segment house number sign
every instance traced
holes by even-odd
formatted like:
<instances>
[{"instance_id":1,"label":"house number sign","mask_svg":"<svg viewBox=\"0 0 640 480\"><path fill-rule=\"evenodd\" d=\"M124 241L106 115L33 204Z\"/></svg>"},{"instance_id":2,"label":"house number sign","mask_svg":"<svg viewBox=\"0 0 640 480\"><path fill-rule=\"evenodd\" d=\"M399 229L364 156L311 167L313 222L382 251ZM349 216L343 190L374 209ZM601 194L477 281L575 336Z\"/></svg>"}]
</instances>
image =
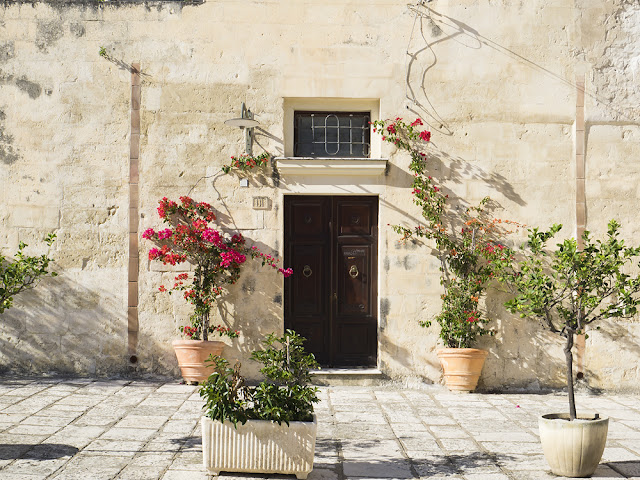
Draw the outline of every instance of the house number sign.
<instances>
[{"instance_id":1,"label":"house number sign","mask_svg":"<svg viewBox=\"0 0 640 480\"><path fill-rule=\"evenodd\" d=\"M271 208L271 203L268 197L253 197L253 209L256 210L270 210Z\"/></svg>"}]
</instances>

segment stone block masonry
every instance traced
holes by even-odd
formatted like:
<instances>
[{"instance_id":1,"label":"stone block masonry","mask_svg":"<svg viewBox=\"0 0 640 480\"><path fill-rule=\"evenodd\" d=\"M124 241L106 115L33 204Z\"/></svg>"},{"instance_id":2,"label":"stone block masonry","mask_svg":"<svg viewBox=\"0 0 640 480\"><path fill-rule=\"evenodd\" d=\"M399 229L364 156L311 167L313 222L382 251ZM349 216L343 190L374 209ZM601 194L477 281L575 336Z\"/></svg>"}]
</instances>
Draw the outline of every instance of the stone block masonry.
<instances>
[{"instance_id":1,"label":"stone block masonry","mask_svg":"<svg viewBox=\"0 0 640 480\"><path fill-rule=\"evenodd\" d=\"M411 202L408 157L374 138L373 151L389 161L386 173L378 177L282 175L271 165L242 188L236 176L219 173L231 156L244 152L244 132L224 124L245 102L259 120L253 151L289 156L293 144L292 105L314 105L319 111L363 106L377 118L422 117L433 134L428 150L433 174L460 209L489 195L498 203L497 216L544 228L562 222L568 237L584 228L599 235L612 217L621 221L628 244L638 237L637 188L640 129L634 75L638 62L638 5L630 1L540 0L529 2L432 2L410 8L399 0L301 1L296 2L229 0L199 3L66 1L4 2L0 8L0 249L11 255L22 240L34 248L48 231L58 234L53 253L60 276L19 299L0 321L0 369L26 373L63 372L87 375L108 375L129 373L178 375L170 343L190 312L178 298L164 296L157 290L174 272L150 266L140 231L157 225L157 199L189 194L218 207L220 222L270 253L283 255L283 198L290 194L379 196L378 365L390 378L419 378L428 383L441 381L436 356L437 328L423 329L417 324L440 309L439 263L425 246L399 243L387 224L414 224L420 213ZM486 307L495 320L496 336L482 339L480 346L491 350L479 388L562 386L562 348L531 323L510 317L501 306L502 294L494 292ZM263 333L283 330L283 281L276 274L248 269L246 278L230 290L229 305L214 318L242 331L242 336L227 346L228 359L249 363L248 353ZM639 390L640 352L635 342L638 319L609 326L615 335L595 334L586 341L580 358L586 383L601 388ZM270 210L253 209L253 197L266 197ZM616 347L616 359L605 353Z\"/></svg>"}]
</instances>

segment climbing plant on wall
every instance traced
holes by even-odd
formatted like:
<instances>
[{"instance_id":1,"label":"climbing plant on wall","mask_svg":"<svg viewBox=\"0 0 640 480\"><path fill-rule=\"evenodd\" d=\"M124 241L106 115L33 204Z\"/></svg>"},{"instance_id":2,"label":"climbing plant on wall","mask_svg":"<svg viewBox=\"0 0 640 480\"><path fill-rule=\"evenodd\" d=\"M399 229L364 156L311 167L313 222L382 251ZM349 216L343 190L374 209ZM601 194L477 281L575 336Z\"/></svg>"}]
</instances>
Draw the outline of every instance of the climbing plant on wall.
<instances>
[{"instance_id":1,"label":"climbing plant on wall","mask_svg":"<svg viewBox=\"0 0 640 480\"><path fill-rule=\"evenodd\" d=\"M501 242L519 224L494 218L488 213L489 197L482 199L477 206L468 207L460 213L448 205L448 195L443 193L439 182L429 172L428 156L423 150L431 139L431 133L423 128L423 122L419 118L409 124L399 117L392 120L378 120L373 123L374 133L381 134L382 140L408 152L412 158L408 168L413 174L412 197L415 204L420 208L424 222L413 226L391 225L404 241L413 237L432 240L441 262L441 283L444 288L442 309L435 319L441 327L440 336L447 347L469 348L478 336L494 334L487 326L488 320L479 308L479 303L495 273L497 262L502 263L512 258L512 251ZM422 326L429 327L433 321L429 319L421 322Z\"/></svg>"}]
</instances>

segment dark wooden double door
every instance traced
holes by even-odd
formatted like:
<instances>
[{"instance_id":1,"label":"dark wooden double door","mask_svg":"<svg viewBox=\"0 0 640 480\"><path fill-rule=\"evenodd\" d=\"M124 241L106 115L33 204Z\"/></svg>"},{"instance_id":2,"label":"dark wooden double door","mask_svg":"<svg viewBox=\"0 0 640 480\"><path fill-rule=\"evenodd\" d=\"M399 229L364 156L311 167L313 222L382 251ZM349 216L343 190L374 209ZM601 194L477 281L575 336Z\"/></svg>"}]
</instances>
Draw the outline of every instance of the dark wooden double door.
<instances>
[{"instance_id":1,"label":"dark wooden double door","mask_svg":"<svg viewBox=\"0 0 640 480\"><path fill-rule=\"evenodd\" d=\"M306 348L315 355L321 365L337 367L375 366L377 362L377 257L378 197L314 196L285 196L285 264L293 267L294 273L285 283L285 327L293 329L307 339Z\"/></svg>"}]
</instances>

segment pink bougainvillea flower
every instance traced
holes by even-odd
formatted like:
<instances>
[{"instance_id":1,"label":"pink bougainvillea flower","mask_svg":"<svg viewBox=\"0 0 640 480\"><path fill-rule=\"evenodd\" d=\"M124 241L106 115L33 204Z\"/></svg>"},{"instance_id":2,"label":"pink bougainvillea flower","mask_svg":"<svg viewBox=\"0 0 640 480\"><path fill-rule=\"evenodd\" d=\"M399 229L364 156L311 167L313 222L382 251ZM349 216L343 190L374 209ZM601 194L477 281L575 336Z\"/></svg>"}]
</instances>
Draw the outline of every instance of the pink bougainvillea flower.
<instances>
[{"instance_id":1,"label":"pink bougainvillea flower","mask_svg":"<svg viewBox=\"0 0 640 480\"><path fill-rule=\"evenodd\" d=\"M166 239L170 238L173 234L173 230L172 230L169 228L167 228L167 229L159 231L158 232L158 239Z\"/></svg>"},{"instance_id":2,"label":"pink bougainvillea flower","mask_svg":"<svg viewBox=\"0 0 640 480\"><path fill-rule=\"evenodd\" d=\"M152 239L155 234L155 232L153 228L149 228L144 231L142 235L142 238L147 239Z\"/></svg>"},{"instance_id":3,"label":"pink bougainvillea flower","mask_svg":"<svg viewBox=\"0 0 640 480\"><path fill-rule=\"evenodd\" d=\"M283 274L284 277L286 278L292 275L293 273L293 272L292 268L288 268L286 269L279 268L278 271Z\"/></svg>"},{"instance_id":4,"label":"pink bougainvillea flower","mask_svg":"<svg viewBox=\"0 0 640 480\"><path fill-rule=\"evenodd\" d=\"M427 142L430 141L431 136L431 132L426 130L421 132L420 131L419 137L423 140Z\"/></svg>"}]
</instances>

